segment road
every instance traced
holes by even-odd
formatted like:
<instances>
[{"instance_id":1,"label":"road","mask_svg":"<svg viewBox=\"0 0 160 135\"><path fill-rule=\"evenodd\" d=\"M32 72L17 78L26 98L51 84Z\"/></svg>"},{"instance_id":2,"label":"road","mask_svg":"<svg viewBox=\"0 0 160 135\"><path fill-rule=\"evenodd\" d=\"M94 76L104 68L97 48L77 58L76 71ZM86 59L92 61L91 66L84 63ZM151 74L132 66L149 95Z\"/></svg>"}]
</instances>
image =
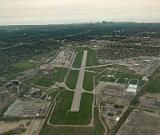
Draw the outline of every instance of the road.
<instances>
[{"instance_id":1,"label":"road","mask_svg":"<svg viewBox=\"0 0 160 135\"><path fill-rule=\"evenodd\" d=\"M81 95L83 91L82 85L83 87L83 82L85 70L87 57L87 51L84 51L84 52L83 56L80 70L77 82L76 89L75 90L72 104L71 109L70 111L73 112L79 112L81 97Z\"/></svg>"},{"instance_id":2,"label":"road","mask_svg":"<svg viewBox=\"0 0 160 135\"><path fill-rule=\"evenodd\" d=\"M41 129L45 121L45 119L33 119L31 123L27 129L25 135L39 135Z\"/></svg>"}]
</instances>

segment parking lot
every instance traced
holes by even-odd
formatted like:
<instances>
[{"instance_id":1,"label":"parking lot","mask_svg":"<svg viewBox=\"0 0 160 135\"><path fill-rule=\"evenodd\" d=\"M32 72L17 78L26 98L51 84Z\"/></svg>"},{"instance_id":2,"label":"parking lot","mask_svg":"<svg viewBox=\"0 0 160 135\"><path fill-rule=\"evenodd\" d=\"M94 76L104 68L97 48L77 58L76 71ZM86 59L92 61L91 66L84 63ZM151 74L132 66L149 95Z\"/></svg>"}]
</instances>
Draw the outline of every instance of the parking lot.
<instances>
[{"instance_id":1,"label":"parking lot","mask_svg":"<svg viewBox=\"0 0 160 135\"><path fill-rule=\"evenodd\" d=\"M149 112L147 112L140 110L134 110L130 115L124 124L120 129L116 135L159 135L160 127L160 119L159 115L154 114Z\"/></svg>"},{"instance_id":2,"label":"parking lot","mask_svg":"<svg viewBox=\"0 0 160 135\"><path fill-rule=\"evenodd\" d=\"M69 65L71 62L72 56L73 58L74 51L73 50L65 49L67 50L60 51L60 53L55 57L57 58L53 59L54 60L50 63L54 66L69 66Z\"/></svg>"}]
</instances>

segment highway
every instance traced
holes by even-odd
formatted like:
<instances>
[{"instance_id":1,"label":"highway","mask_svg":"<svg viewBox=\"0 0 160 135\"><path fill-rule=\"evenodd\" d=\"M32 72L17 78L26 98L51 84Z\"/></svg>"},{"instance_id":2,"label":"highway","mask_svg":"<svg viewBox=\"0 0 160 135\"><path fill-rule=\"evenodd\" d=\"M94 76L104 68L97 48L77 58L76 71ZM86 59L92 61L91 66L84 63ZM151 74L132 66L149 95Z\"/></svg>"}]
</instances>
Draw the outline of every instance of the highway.
<instances>
[{"instance_id":1,"label":"highway","mask_svg":"<svg viewBox=\"0 0 160 135\"><path fill-rule=\"evenodd\" d=\"M80 70L77 82L76 89L75 90L73 99L72 104L70 111L73 112L78 112L80 107L81 95L83 90L82 85L83 87L83 82L85 70L87 57L87 51L84 51L83 57Z\"/></svg>"}]
</instances>

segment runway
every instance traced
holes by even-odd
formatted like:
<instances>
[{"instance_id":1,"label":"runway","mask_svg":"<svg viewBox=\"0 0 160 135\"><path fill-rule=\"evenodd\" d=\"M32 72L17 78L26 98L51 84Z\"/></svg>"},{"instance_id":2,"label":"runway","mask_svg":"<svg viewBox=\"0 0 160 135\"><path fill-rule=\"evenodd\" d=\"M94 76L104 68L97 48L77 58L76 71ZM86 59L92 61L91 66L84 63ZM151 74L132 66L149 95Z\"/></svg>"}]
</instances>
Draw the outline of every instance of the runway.
<instances>
[{"instance_id":1,"label":"runway","mask_svg":"<svg viewBox=\"0 0 160 135\"><path fill-rule=\"evenodd\" d=\"M86 64L87 56L87 51L84 51L83 57L80 70L77 83L76 88L75 90L73 99L72 104L70 111L73 112L78 112L80 107L81 96L83 89L82 90L84 76Z\"/></svg>"}]
</instances>

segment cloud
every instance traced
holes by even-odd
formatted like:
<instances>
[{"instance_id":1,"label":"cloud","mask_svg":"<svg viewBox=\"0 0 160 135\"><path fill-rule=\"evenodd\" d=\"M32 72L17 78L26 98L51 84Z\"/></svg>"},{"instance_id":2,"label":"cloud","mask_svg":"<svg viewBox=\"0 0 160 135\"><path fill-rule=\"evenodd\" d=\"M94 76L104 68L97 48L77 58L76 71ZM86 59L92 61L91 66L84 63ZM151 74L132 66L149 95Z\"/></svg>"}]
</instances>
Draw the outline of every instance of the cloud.
<instances>
[{"instance_id":1,"label":"cloud","mask_svg":"<svg viewBox=\"0 0 160 135\"><path fill-rule=\"evenodd\" d=\"M83 21L96 20L103 20L109 21L115 19L119 21L160 21L160 17L159 17L158 13L160 13L160 1L158 0L103 0L13 0L0 0L0 24L4 24L19 23L23 22L32 23L33 23L35 19L36 24L38 21L42 23L45 22L58 23L56 22L63 23L74 22L78 21L79 22ZM48 19L46 20L43 19Z\"/></svg>"}]
</instances>

